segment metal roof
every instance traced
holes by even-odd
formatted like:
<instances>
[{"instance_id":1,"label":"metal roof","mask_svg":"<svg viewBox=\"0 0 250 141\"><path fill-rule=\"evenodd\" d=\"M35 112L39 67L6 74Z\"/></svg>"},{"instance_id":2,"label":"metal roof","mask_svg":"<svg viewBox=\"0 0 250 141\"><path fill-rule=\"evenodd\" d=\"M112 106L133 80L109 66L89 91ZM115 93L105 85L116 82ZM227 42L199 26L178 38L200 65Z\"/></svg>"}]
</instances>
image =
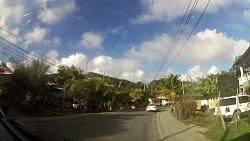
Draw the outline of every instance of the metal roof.
<instances>
[{"instance_id":1,"label":"metal roof","mask_svg":"<svg viewBox=\"0 0 250 141\"><path fill-rule=\"evenodd\" d=\"M250 63L250 45L247 50L245 52L235 63L237 65L243 66L242 65Z\"/></svg>"}]
</instances>

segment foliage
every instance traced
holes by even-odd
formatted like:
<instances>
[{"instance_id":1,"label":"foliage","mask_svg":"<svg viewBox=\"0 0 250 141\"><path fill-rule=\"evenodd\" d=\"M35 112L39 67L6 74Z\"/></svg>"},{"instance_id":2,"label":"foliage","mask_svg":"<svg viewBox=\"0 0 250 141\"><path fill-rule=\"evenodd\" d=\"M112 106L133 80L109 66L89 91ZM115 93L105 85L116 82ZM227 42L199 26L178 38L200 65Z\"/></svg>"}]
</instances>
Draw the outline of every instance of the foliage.
<instances>
[{"instance_id":1,"label":"foliage","mask_svg":"<svg viewBox=\"0 0 250 141\"><path fill-rule=\"evenodd\" d=\"M197 105L196 101L188 100L184 101L182 101L180 107L183 111L183 115L184 119L186 119L192 116L195 116L195 112Z\"/></svg>"},{"instance_id":2,"label":"foliage","mask_svg":"<svg viewBox=\"0 0 250 141\"><path fill-rule=\"evenodd\" d=\"M223 71L218 77L218 87L221 93L221 97L230 96L235 95L237 93L237 89L239 85L237 76L235 72L227 72Z\"/></svg>"},{"instance_id":3,"label":"foliage","mask_svg":"<svg viewBox=\"0 0 250 141\"><path fill-rule=\"evenodd\" d=\"M204 98L208 99L214 97L218 96L217 95L217 77L219 76L212 74L209 75L205 78L203 82L204 94L203 93Z\"/></svg>"},{"instance_id":4,"label":"foliage","mask_svg":"<svg viewBox=\"0 0 250 141\"><path fill-rule=\"evenodd\" d=\"M180 98L182 96L181 93L181 83L180 76L178 75L171 74L169 75L164 78L162 83L159 88L160 89L159 91L160 95L170 97L174 99L176 98Z\"/></svg>"}]
</instances>

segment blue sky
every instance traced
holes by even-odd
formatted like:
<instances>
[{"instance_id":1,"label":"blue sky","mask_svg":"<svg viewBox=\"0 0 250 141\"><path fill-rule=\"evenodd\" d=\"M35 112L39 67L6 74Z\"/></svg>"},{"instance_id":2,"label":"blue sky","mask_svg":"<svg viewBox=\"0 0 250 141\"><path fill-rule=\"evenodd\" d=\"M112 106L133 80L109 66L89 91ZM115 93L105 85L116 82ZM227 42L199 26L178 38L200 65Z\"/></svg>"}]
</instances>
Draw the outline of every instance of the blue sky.
<instances>
[{"instance_id":1,"label":"blue sky","mask_svg":"<svg viewBox=\"0 0 250 141\"><path fill-rule=\"evenodd\" d=\"M74 65L84 70L98 73L129 80L136 82L141 81L149 82L154 79L158 79L170 73L179 74L183 80L188 80L190 75L193 79L209 74L217 73L223 70L227 71L231 67L236 56L242 54L249 47L250 37L250 2L246 0L211 0L204 15L185 46L183 44L194 27L194 26L209 0L200 0L197 5L178 43L174 46L172 54L167 56L168 60L164 62L163 67L158 71L164 57L168 51L184 15L182 11L190 2L190 7L194 4L195 0L180 0L176 1L170 0L25 0L21 1L17 0L0 0L0 36L12 43L32 53L33 55L24 52L10 44L2 39L0 41L5 47L0 47L0 60L7 62L9 55L28 62L30 57L38 56L55 65ZM182 49L172 64L171 62L183 45ZM54 73L58 67L52 66L50 71ZM12 34L16 35L20 39L24 39L25 43L12 36ZM5 48L8 47L12 52Z\"/></svg>"}]
</instances>

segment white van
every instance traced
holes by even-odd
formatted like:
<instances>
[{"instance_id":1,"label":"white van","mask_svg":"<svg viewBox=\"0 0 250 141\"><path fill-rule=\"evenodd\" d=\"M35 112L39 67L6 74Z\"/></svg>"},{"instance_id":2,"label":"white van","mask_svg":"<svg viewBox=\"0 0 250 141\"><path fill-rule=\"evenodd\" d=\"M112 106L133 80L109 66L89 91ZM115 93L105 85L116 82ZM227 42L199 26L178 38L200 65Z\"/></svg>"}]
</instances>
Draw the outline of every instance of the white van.
<instances>
[{"instance_id":1,"label":"white van","mask_svg":"<svg viewBox=\"0 0 250 141\"><path fill-rule=\"evenodd\" d=\"M250 96L245 94L239 94L237 98L237 96L224 97L220 99L220 106L219 106L221 114L226 118L230 118L235 119L237 116L237 103L238 105L238 115L242 116L244 114L248 111L250 111ZM219 115L219 114L218 110L216 105L214 115Z\"/></svg>"}]
</instances>

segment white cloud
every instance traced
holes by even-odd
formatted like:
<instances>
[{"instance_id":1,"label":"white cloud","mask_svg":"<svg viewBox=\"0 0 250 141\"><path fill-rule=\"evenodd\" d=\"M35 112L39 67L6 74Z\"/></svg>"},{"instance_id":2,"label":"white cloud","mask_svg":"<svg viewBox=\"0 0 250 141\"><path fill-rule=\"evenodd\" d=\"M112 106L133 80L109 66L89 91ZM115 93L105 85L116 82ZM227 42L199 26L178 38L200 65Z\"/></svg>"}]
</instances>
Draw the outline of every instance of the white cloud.
<instances>
[{"instance_id":1,"label":"white cloud","mask_svg":"<svg viewBox=\"0 0 250 141\"><path fill-rule=\"evenodd\" d=\"M203 76L203 71L202 73L200 65L195 65L193 68L189 69L188 74L188 76L190 76L192 80L197 80L197 78L199 78Z\"/></svg>"},{"instance_id":2,"label":"white cloud","mask_svg":"<svg viewBox=\"0 0 250 141\"><path fill-rule=\"evenodd\" d=\"M121 78L124 79L130 80L131 81L138 82L138 80L142 80L144 76L144 72L141 70L136 70L133 72L124 72L121 74Z\"/></svg>"},{"instance_id":3,"label":"white cloud","mask_svg":"<svg viewBox=\"0 0 250 141\"><path fill-rule=\"evenodd\" d=\"M211 29L207 29L203 31L202 31L191 37L187 45L183 48L182 52L178 55L177 61L182 62L195 64L196 63L210 63L214 62L215 63L229 61L233 61L237 55L243 54L245 50L249 47L249 42L245 40L236 40L227 36L225 33L218 33L216 29L210 30Z\"/></svg>"},{"instance_id":4,"label":"white cloud","mask_svg":"<svg viewBox=\"0 0 250 141\"><path fill-rule=\"evenodd\" d=\"M217 67L213 65L208 71L207 74L218 74L219 72L218 68Z\"/></svg>"},{"instance_id":5,"label":"white cloud","mask_svg":"<svg viewBox=\"0 0 250 141\"><path fill-rule=\"evenodd\" d=\"M45 56L47 61L51 63L56 64L57 63L57 59L59 55L58 51L54 50L50 50Z\"/></svg>"},{"instance_id":6,"label":"white cloud","mask_svg":"<svg viewBox=\"0 0 250 141\"><path fill-rule=\"evenodd\" d=\"M49 31L47 28L42 28L38 26L36 27L31 31L26 34L25 37L26 40L31 43L34 42L36 42L41 43L45 38L45 37Z\"/></svg>"},{"instance_id":7,"label":"white cloud","mask_svg":"<svg viewBox=\"0 0 250 141\"><path fill-rule=\"evenodd\" d=\"M137 60L130 59L126 58L118 59L114 59L110 57L101 55L95 58L89 63L89 71L92 71L96 73L103 74L114 77L119 78L120 78L136 82L140 81L145 79L144 74L144 73L140 68L141 66Z\"/></svg>"},{"instance_id":8,"label":"white cloud","mask_svg":"<svg viewBox=\"0 0 250 141\"><path fill-rule=\"evenodd\" d=\"M91 48L97 49L102 47L103 39L102 35L101 35L97 33L96 33L87 32L83 34L80 41L80 42L76 45L80 47Z\"/></svg>"},{"instance_id":9,"label":"white cloud","mask_svg":"<svg viewBox=\"0 0 250 141\"><path fill-rule=\"evenodd\" d=\"M185 5L186 2L189 2L185 0L172 1L174 0L157 0L153 2L152 20L155 21L171 21L179 17L180 16L182 16L182 10ZM131 20L131 23L135 24L139 24L149 22L151 18L151 14L152 2L151 0L142 0L141 2L144 9L145 9L143 14L137 16L136 18ZM207 10L208 13L213 13L218 11L219 9L227 7L237 3L241 3L244 2L244 4L246 0L211 0ZM202 12L205 7L206 3L207 5L208 0L199 1L198 5L197 3L196 11ZM193 2L192 0L190 8L193 5L194 1Z\"/></svg>"},{"instance_id":10,"label":"white cloud","mask_svg":"<svg viewBox=\"0 0 250 141\"><path fill-rule=\"evenodd\" d=\"M86 66L84 65L87 61L87 56L81 53L77 53L72 55L71 55L67 58L63 58L57 63L60 65L72 66L73 65L77 67L82 69L83 70L84 70Z\"/></svg>"},{"instance_id":11,"label":"white cloud","mask_svg":"<svg viewBox=\"0 0 250 141\"><path fill-rule=\"evenodd\" d=\"M75 4L74 0L54 0L53 3L53 4L49 1L45 1L42 5L42 9L40 15L39 13L38 17L42 22L49 24L53 24L58 22L64 18L66 16L71 13L75 10ZM51 6L48 6L49 5Z\"/></svg>"},{"instance_id":12,"label":"white cloud","mask_svg":"<svg viewBox=\"0 0 250 141\"><path fill-rule=\"evenodd\" d=\"M27 3L27 1L26 0L22 1L15 0L11 1L7 0L1 0L0 3L0 26L12 25L19 24L21 21L22 15L24 15L26 11Z\"/></svg>"},{"instance_id":13,"label":"white cloud","mask_svg":"<svg viewBox=\"0 0 250 141\"><path fill-rule=\"evenodd\" d=\"M94 58L93 62L95 66L100 67L104 67L111 64L112 62L112 58L111 57L103 56L99 56L95 58Z\"/></svg>"},{"instance_id":14,"label":"white cloud","mask_svg":"<svg viewBox=\"0 0 250 141\"><path fill-rule=\"evenodd\" d=\"M131 49L126 52L125 53L125 57L126 55L128 59L129 58L145 60L147 53L147 61L149 61L149 62L158 60L163 59L163 53L167 51L168 46L166 46L170 43L171 39L167 34L159 34L161 35L156 35L152 41L147 42L147 41L142 43L139 45L134 45Z\"/></svg>"}]
</instances>

